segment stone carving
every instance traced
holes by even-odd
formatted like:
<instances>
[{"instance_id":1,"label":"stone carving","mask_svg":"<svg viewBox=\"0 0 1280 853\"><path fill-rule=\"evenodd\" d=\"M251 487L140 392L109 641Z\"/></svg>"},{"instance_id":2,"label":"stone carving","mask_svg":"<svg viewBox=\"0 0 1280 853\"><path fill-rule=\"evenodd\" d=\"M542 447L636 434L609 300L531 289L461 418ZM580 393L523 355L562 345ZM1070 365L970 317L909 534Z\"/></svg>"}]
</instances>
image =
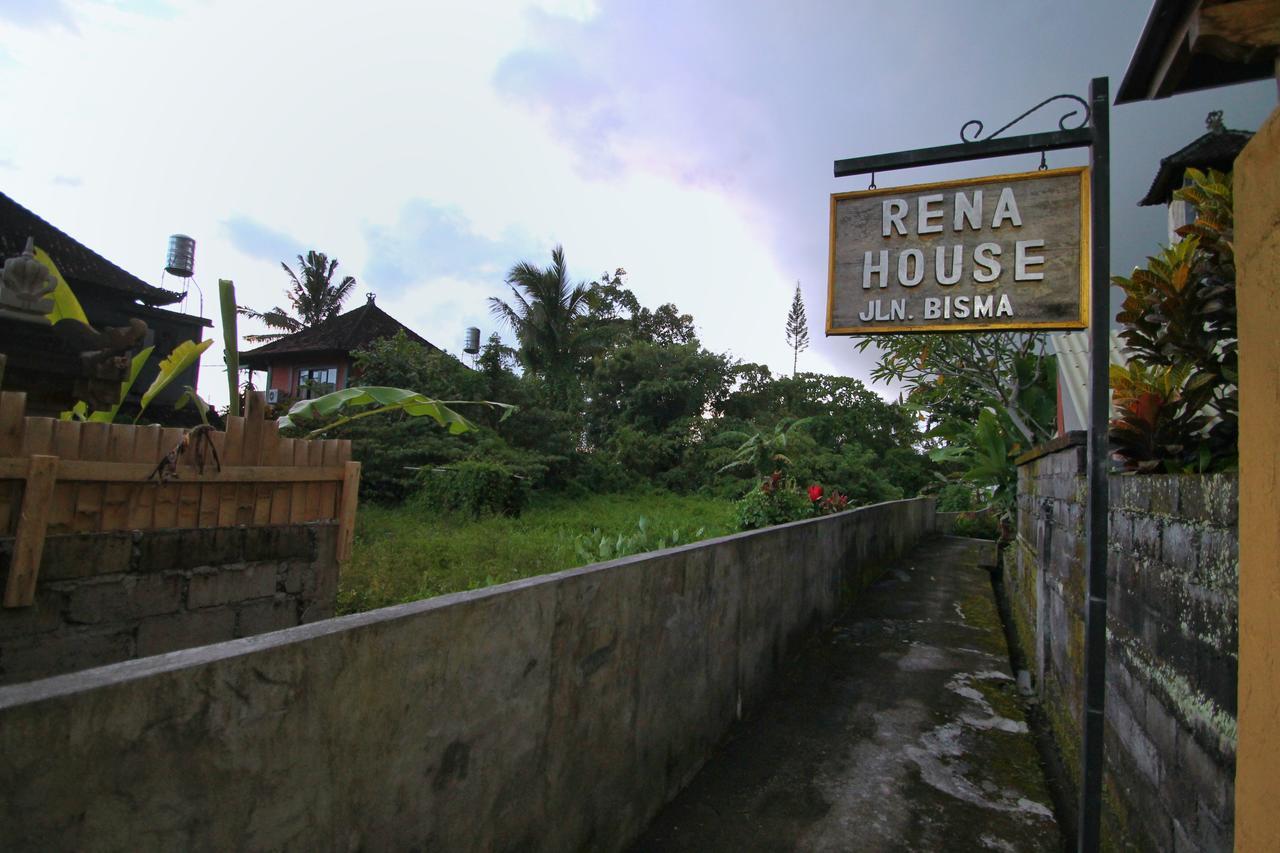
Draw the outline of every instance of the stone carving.
<instances>
[{"instance_id":1,"label":"stone carving","mask_svg":"<svg viewBox=\"0 0 1280 853\"><path fill-rule=\"evenodd\" d=\"M11 316L26 320L44 320L46 314L53 309L53 300L46 298L56 288L56 280L47 267L34 257L34 238L28 238L23 254L5 260L0 278L0 310Z\"/></svg>"},{"instance_id":2,"label":"stone carving","mask_svg":"<svg viewBox=\"0 0 1280 853\"><path fill-rule=\"evenodd\" d=\"M54 329L62 339L79 352L81 361L81 375L75 380L74 393L93 410L111 408L119 398L121 382L129 376L132 358L131 353L144 338L148 330L146 322L132 317L126 327L107 327L101 331L79 322L66 321L55 324Z\"/></svg>"}]
</instances>

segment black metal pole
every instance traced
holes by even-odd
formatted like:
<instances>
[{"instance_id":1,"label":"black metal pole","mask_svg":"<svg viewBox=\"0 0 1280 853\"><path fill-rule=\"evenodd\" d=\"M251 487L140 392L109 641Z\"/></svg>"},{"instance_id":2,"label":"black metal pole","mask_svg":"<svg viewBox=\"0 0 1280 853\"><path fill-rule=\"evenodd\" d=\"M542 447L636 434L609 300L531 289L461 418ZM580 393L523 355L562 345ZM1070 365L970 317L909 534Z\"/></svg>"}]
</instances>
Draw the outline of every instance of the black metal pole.
<instances>
[{"instance_id":1,"label":"black metal pole","mask_svg":"<svg viewBox=\"0 0 1280 853\"><path fill-rule=\"evenodd\" d=\"M1071 100L1087 110L1090 104L1073 94L1058 94L1046 99L1020 115L985 138L966 139L971 127L976 138L982 134L983 123L975 119L965 122L960 131L961 143L835 160L832 172L836 178L863 174L1030 153L1043 153L1049 150L1089 147L1093 144L1094 132L1092 125L1087 127L1087 115L1081 118L1079 126L1072 128L1065 127L1078 113L1075 108L1058 118L1059 130L1009 137L1000 137L1001 133L1052 103Z\"/></svg>"},{"instance_id":2,"label":"black metal pole","mask_svg":"<svg viewBox=\"0 0 1280 853\"><path fill-rule=\"evenodd\" d=\"M1104 76L1090 81L1090 123L1094 138L1090 147L1091 235L1091 269L1089 422L1087 456L1087 513L1085 522L1087 587L1085 621L1085 687L1081 757L1081 782L1078 833L1078 851L1098 851L1100 846L1106 680L1107 554L1109 503L1108 460L1108 424L1110 412L1110 283L1109 80Z\"/></svg>"},{"instance_id":3,"label":"black metal pole","mask_svg":"<svg viewBox=\"0 0 1280 853\"><path fill-rule=\"evenodd\" d=\"M875 171L886 171L1021 154L1084 147L1090 144L1092 137L1089 129L1081 128L1003 138L979 140L929 148L837 160L833 165L833 177L847 177Z\"/></svg>"}]
</instances>

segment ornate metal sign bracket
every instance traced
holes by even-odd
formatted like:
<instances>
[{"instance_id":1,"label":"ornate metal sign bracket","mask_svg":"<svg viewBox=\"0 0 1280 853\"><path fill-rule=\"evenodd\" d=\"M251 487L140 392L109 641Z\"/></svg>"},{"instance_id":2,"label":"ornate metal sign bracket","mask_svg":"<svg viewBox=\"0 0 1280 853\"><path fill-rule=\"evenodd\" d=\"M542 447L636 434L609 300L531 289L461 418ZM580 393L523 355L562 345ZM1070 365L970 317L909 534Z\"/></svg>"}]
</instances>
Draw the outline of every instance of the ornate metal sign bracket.
<instances>
[{"instance_id":1,"label":"ornate metal sign bracket","mask_svg":"<svg viewBox=\"0 0 1280 853\"><path fill-rule=\"evenodd\" d=\"M1057 94L1040 102L984 138L980 138L984 128L983 122L977 119L968 120L960 129L961 143L929 148L838 160L834 164L834 177L845 177L869 173L1028 153L1044 153L1048 151L1093 146L1093 122L1097 110L1081 97L1068 94ZM1073 101L1083 106L1083 115L1079 108L1071 109L1058 119L1058 130L1010 137L1000 137L1002 133L1051 103L1061 100Z\"/></svg>"},{"instance_id":2,"label":"ornate metal sign bracket","mask_svg":"<svg viewBox=\"0 0 1280 853\"><path fill-rule=\"evenodd\" d=\"M1064 99L1078 102L1084 109L1084 113L1079 122L1070 128L1066 127L1068 121L1080 111L1074 109L1061 116L1058 121L1059 129L1063 131L1083 128L1089 123L1091 112L1088 103L1080 97L1070 94L1058 94L1044 100L1024 112L982 140L980 139L984 126L983 121L976 119L971 119L962 126L960 136L962 142L969 143L993 139L1045 106L1057 100ZM971 126L976 126L971 138L968 138L968 131Z\"/></svg>"}]
</instances>

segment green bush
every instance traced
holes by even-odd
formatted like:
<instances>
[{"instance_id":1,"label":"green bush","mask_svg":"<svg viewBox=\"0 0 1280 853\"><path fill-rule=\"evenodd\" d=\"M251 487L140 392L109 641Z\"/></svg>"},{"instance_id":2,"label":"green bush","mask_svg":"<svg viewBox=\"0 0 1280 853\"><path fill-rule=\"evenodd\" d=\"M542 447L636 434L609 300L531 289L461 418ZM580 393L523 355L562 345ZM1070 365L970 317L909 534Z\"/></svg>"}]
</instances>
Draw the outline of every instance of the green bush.
<instances>
[{"instance_id":1,"label":"green bush","mask_svg":"<svg viewBox=\"0 0 1280 853\"><path fill-rule=\"evenodd\" d=\"M451 435L428 418L413 418L395 414L380 418L369 418L343 425L325 437L350 439L352 443L352 458L362 464L360 494L361 500L389 505L398 505L411 497L419 487L415 469L438 467L454 463L464 458L476 446L475 434Z\"/></svg>"},{"instance_id":2,"label":"green bush","mask_svg":"<svg viewBox=\"0 0 1280 853\"><path fill-rule=\"evenodd\" d=\"M756 488L736 503L739 530L752 530L812 517L814 513L813 505L807 496L794 489L778 488L768 491Z\"/></svg>"},{"instance_id":3,"label":"green bush","mask_svg":"<svg viewBox=\"0 0 1280 853\"><path fill-rule=\"evenodd\" d=\"M416 505L438 512L462 514L474 518L490 515L519 516L527 502L527 490L524 480L517 477L509 467L498 463L468 460L460 462L446 469L424 469L419 472L420 488L415 499Z\"/></svg>"},{"instance_id":4,"label":"green bush","mask_svg":"<svg viewBox=\"0 0 1280 853\"><path fill-rule=\"evenodd\" d=\"M638 519L636 532L632 534L619 533L615 536L607 534L596 528L589 534L578 535L574 539L575 555L585 564L605 561L635 554L644 553L696 542L705 537L705 528L700 527L691 533L674 526L668 530L652 531L646 517L642 516Z\"/></svg>"},{"instance_id":5,"label":"green bush","mask_svg":"<svg viewBox=\"0 0 1280 853\"><path fill-rule=\"evenodd\" d=\"M967 512L958 518L953 529L954 535L983 539L995 540L999 538L999 529L998 518L994 512Z\"/></svg>"},{"instance_id":6,"label":"green bush","mask_svg":"<svg viewBox=\"0 0 1280 853\"><path fill-rule=\"evenodd\" d=\"M965 483L948 483L938 492L936 508L938 512L966 512L977 508L972 487Z\"/></svg>"},{"instance_id":7,"label":"green bush","mask_svg":"<svg viewBox=\"0 0 1280 853\"><path fill-rule=\"evenodd\" d=\"M884 460L871 450L852 444L844 444L838 452L822 451L814 453L799 461L792 472L799 483L823 483L827 488L847 495L852 506L861 506L904 498L903 489L891 483L881 472Z\"/></svg>"},{"instance_id":8,"label":"green bush","mask_svg":"<svg viewBox=\"0 0 1280 853\"><path fill-rule=\"evenodd\" d=\"M585 498L592 495L621 493L633 489L642 484L642 480L630 470L620 464L616 456L608 450L598 449L577 454L575 469L569 484L569 494Z\"/></svg>"}]
</instances>

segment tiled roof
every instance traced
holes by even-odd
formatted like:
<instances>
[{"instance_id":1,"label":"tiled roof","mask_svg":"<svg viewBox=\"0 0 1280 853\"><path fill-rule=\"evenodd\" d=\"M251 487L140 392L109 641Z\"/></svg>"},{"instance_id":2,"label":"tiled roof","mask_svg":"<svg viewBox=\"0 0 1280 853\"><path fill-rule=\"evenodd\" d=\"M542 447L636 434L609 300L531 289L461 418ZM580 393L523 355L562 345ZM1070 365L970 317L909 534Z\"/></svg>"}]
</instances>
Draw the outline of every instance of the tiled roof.
<instances>
[{"instance_id":1,"label":"tiled roof","mask_svg":"<svg viewBox=\"0 0 1280 853\"><path fill-rule=\"evenodd\" d=\"M433 350L439 349L379 308L371 298L365 305L335 317L321 324L287 336L254 349L241 352L240 359L243 365L261 370L276 356L317 352L348 352L365 347L376 340L393 336L403 330L408 338Z\"/></svg>"},{"instance_id":2,"label":"tiled roof","mask_svg":"<svg viewBox=\"0 0 1280 853\"><path fill-rule=\"evenodd\" d=\"M152 306L169 305L182 299L181 295L149 284L111 262L0 192L0 257L8 258L22 253L28 238L34 238L36 245L50 256L74 290L77 284L94 285L116 291Z\"/></svg>"},{"instance_id":3,"label":"tiled roof","mask_svg":"<svg viewBox=\"0 0 1280 853\"><path fill-rule=\"evenodd\" d=\"M1253 136L1253 132L1225 129L1208 132L1173 154L1162 159L1159 169L1147 194L1138 204L1142 206L1165 205L1171 201L1173 191L1182 187L1185 170L1189 167L1205 170L1211 168L1226 172L1231 171L1235 158Z\"/></svg>"}]
</instances>

